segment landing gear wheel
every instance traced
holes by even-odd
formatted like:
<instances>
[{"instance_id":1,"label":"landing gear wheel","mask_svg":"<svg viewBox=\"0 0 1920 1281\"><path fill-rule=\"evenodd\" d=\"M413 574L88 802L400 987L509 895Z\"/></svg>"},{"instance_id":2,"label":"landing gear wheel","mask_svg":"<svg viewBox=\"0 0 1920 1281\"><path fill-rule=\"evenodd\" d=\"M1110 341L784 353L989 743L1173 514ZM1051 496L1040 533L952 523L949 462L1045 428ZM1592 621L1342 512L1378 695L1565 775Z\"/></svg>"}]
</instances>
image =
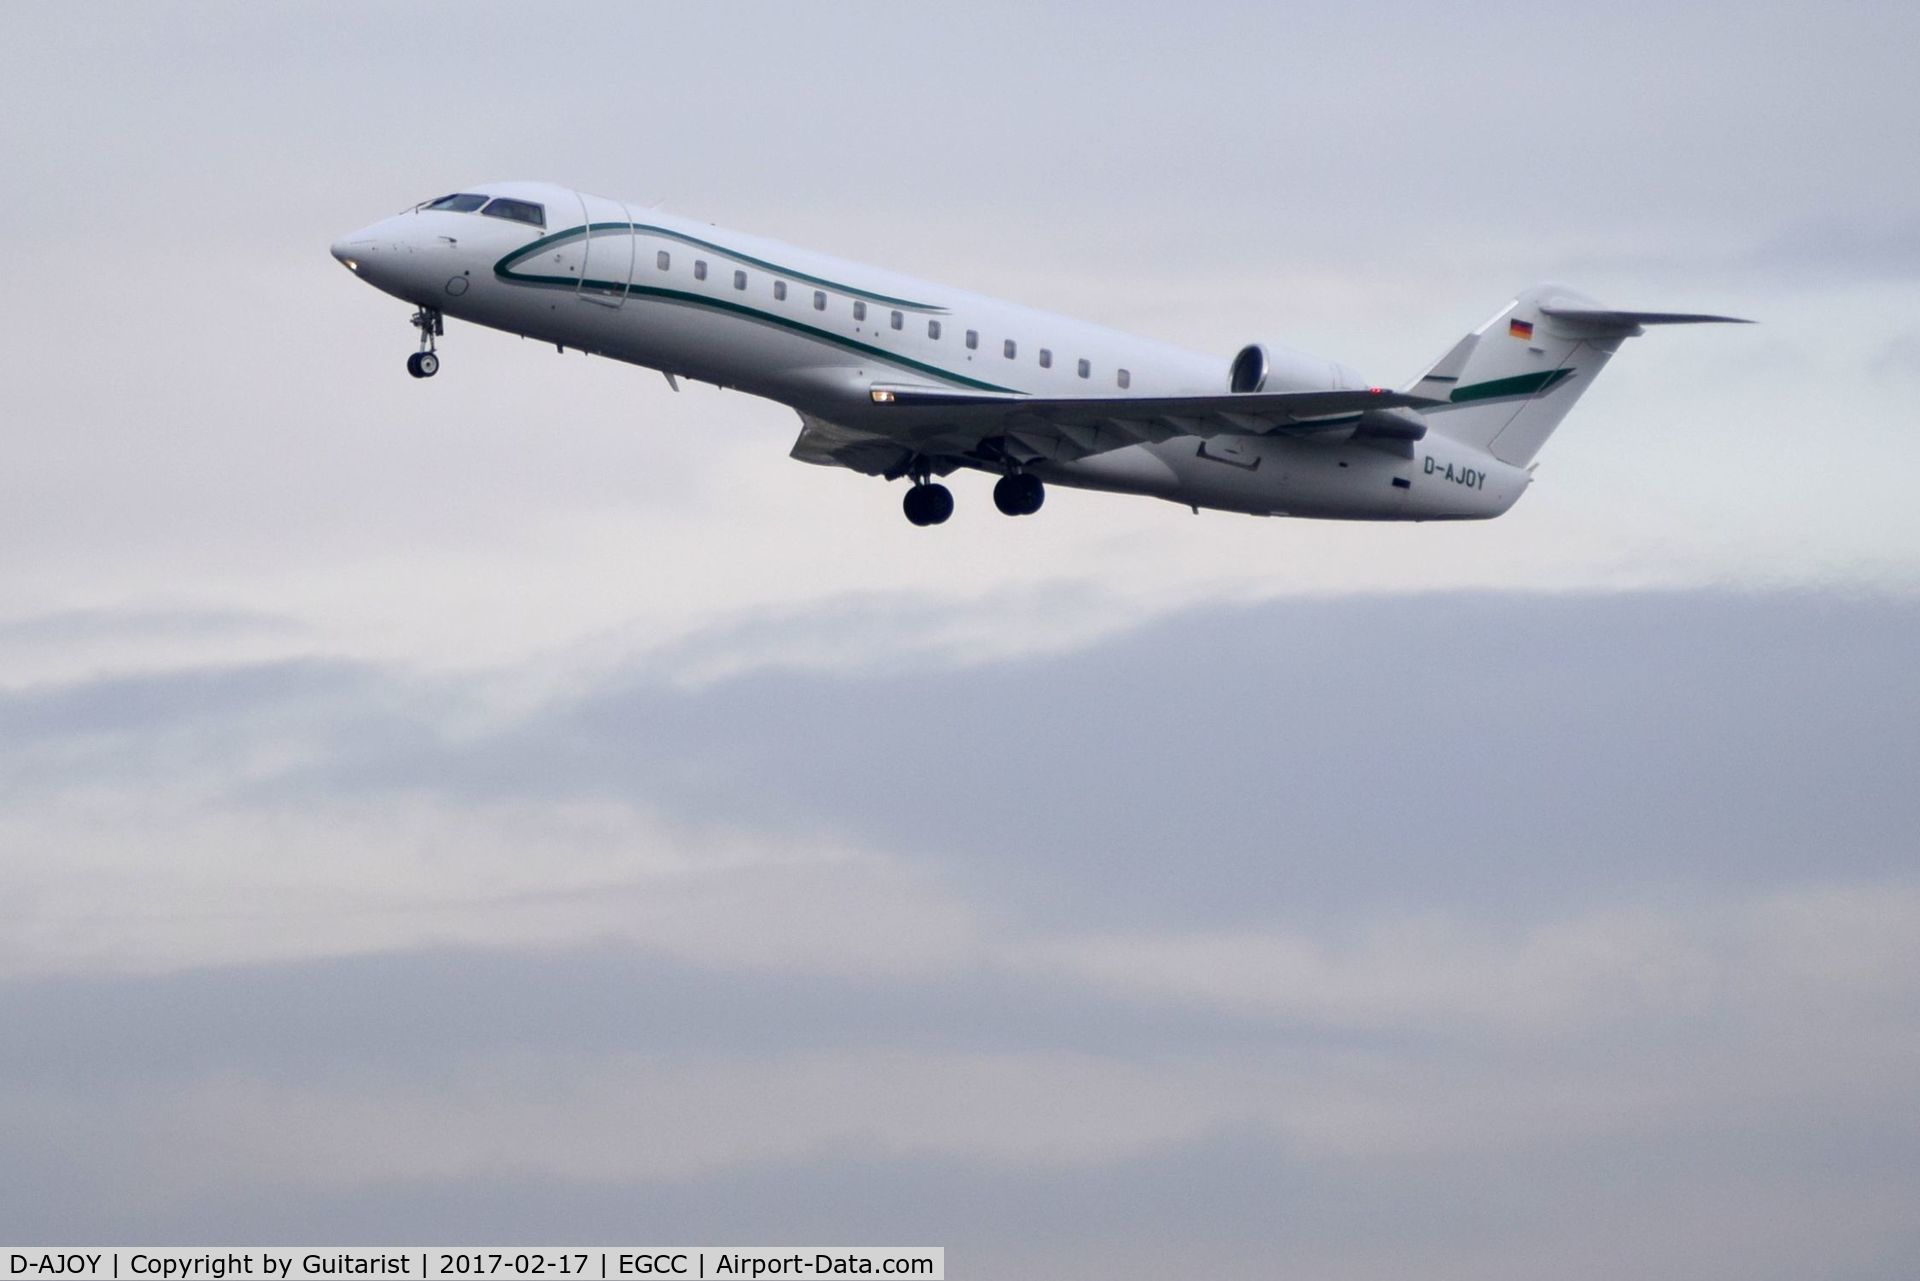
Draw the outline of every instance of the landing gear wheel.
<instances>
[{"instance_id":1,"label":"landing gear wheel","mask_svg":"<svg viewBox=\"0 0 1920 1281\"><path fill-rule=\"evenodd\" d=\"M941 483L914 484L903 498L903 512L912 524L922 527L944 523L953 513L954 500L950 490Z\"/></svg>"},{"instance_id":2,"label":"landing gear wheel","mask_svg":"<svg viewBox=\"0 0 1920 1281\"><path fill-rule=\"evenodd\" d=\"M430 351L416 352L407 359L407 369L414 378L425 378L433 376L438 370L439 362L436 354Z\"/></svg>"},{"instance_id":3,"label":"landing gear wheel","mask_svg":"<svg viewBox=\"0 0 1920 1281\"><path fill-rule=\"evenodd\" d=\"M1011 516L1031 515L1038 511L1045 500L1045 487L1038 477L1027 473L1015 473L1003 477L995 484L993 495L996 507L1004 514Z\"/></svg>"}]
</instances>

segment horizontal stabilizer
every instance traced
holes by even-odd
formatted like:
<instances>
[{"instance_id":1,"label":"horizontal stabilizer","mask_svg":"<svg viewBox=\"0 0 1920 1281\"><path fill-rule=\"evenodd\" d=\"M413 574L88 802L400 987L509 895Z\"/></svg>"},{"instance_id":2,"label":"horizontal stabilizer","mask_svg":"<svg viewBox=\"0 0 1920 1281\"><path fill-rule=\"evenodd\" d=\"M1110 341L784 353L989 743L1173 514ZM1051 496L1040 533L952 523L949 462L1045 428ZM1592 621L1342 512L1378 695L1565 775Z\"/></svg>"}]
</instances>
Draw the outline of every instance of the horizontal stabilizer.
<instances>
[{"instance_id":1,"label":"horizontal stabilizer","mask_svg":"<svg viewBox=\"0 0 1920 1281\"><path fill-rule=\"evenodd\" d=\"M1629 311L1604 308L1547 304L1539 308L1542 314L1555 319L1611 330L1630 331L1645 325L1720 323L1752 324L1752 320L1712 314Z\"/></svg>"}]
</instances>

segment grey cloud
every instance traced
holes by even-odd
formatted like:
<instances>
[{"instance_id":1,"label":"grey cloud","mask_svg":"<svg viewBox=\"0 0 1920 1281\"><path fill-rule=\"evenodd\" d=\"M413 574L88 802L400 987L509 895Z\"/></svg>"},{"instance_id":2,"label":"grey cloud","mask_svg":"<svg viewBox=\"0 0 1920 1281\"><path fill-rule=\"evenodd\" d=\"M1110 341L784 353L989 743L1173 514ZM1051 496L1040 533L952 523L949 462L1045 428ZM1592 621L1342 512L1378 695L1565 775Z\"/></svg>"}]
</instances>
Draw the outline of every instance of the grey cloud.
<instances>
[{"instance_id":1,"label":"grey cloud","mask_svg":"<svg viewBox=\"0 0 1920 1281\"><path fill-rule=\"evenodd\" d=\"M942 969L811 976L613 948L433 950L134 977L75 975L0 983L0 1234L21 1238L200 1240L906 1239L943 1243L982 1274L1095 1276L1124 1271L1466 1276L1797 1276L1816 1266L1861 1281L1899 1275L1915 1239L1910 982L1887 969L1904 952L1822 946L1875 891L1911 881L1914 602L1890 598L1673 592L1551 597L1471 593L1197 609L1077 653L874 676L762 670L689 691L638 665L481 733L464 727L480 689L428 691L370 664L152 676L13 696L35 731L10 757L74 786L142 788L116 761L54 750L107 725L133 741L195 744L205 786L221 787L220 762L276 740L308 744L280 774L228 782L227 805L399 797L625 798L694 823L850 830L939 870L1009 947ZM1658 902L1668 937L1728 903L1832 882L1858 888L1782 931L1693 930L1709 981L1687 1000L1626 1000L1593 1021L1517 1013L1498 1027L1391 1016L1363 1036L1326 1019L1095 985L1067 970L1014 963L1023 946L1125 923L1141 938L1299 929L1341 958L1370 926L1414 910L1470 924L1469 955L1603 902ZM833 1120L861 1110L818 1085L819 1057L903 1054L921 1066L985 1054L1150 1083L1145 1098L1230 1099L1206 1133L1124 1154L900 1153L901 1104L868 1127ZM738 1083L812 1070L813 1147L754 1152L685 1175L556 1177L566 1153L503 1154L483 1170L374 1179L256 1154L313 1135L339 1107L337 1144L380 1141L391 1116L431 1111L422 1139L466 1150L523 1136L525 1109L624 1145L662 1141L616 1100L659 1066L718 1116L738 1084L690 1090L689 1064ZM1590 970L1659 986L1673 980L1633 938L1597 935ZM977 1108L996 1078L958 1074L953 1105ZM905 1115L941 1103L908 1082ZM206 1129L165 1119L184 1098ZM832 610L803 630L831 643ZM1794 981L1711 982L1750 972Z\"/></svg>"},{"instance_id":2,"label":"grey cloud","mask_svg":"<svg viewBox=\"0 0 1920 1281\"><path fill-rule=\"evenodd\" d=\"M374 675L347 663L296 661L201 668L174 672L123 675L16 690L0 696L0 714L5 717L9 745L17 752L31 742L113 733L137 736L154 732L193 731L212 736L249 733L249 723L258 713L294 707L367 702Z\"/></svg>"},{"instance_id":3,"label":"grey cloud","mask_svg":"<svg viewBox=\"0 0 1920 1281\"><path fill-rule=\"evenodd\" d=\"M851 827L886 847L917 852L1013 891L1009 897L1085 923L1136 915L1258 919L1387 904L1516 905L1563 896L1901 870L1919 813L1902 783L1920 690L1904 660L1917 613L1908 601L1704 593L1547 597L1462 593L1416 598L1303 601L1193 612L1077 653L970 669L851 677L757 673L690 694L661 690L642 671L475 747L470 758L388 761L390 776L431 786L519 780L543 789L644 794L678 812L777 826Z\"/></svg>"},{"instance_id":4,"label":"grey cloud","mask_svg":"<svg viewBox=\"0 0 1920 1281\"><path fill-rule=\"evenodd\" d=\"M1401 1043L1395 1034L1354 1032L1163 1004L1144 1006L1059 976L1040 976L988 966L929 976L874 973L840 977L730 972L724 955L703 966L628 947L546 950L437 950L191 970L151 976L69 975L0 982L0 1024L33 1031L0 1044L0 1090L61 1090L79 1083L104 1091L225 1074L280 1080L410 1080L443 1064L540 1047L551 1053L760 1056L845 1046L986 1052L1016 1049L1146 1052L1378 1047Z\"/></svg>"},{"instance_id":5,"label":"grey cloud","mask_svg":"<svg viewBox=\"0 0 1920 1281\"><path fill-rule=\"evenodd\" d=\"M363 666L295 664L122 679L15 694L3 702L16 786L110 782L130 761L219 780L219 765L260 747L296 748L285 768L227 781L234 803L425 793L450 798L617 799L656 808L677 822L840 834L926 861L991 892L1005 910L1099 926L1181 915L1196 922L1310 920L1393 906L1514 910L1553 901L1897 873L1907 868L1920 802L1906 786L1920 688L1906 660L1918 608L1892 598L1673 592L1549 597L1487 593L1302 601L1192 611L1076 653L867 675L760 670L690 691L641 666L486 732L454 728L455 711L474 696ZM829 608L800 631L829 646L840 629L857 646L868 615ZM49 755L43 744L89 737L108 743L94 755Z\"/></svg>"},{"instance_id":6,"label":"grey cloud","mask_svg":"<svg viewBox=\"0 0 1920 1281\"><path fill-rule=\"evenodd\" d=\"M1336 1273L1359 1278L1532 1278L1545 1270L1581 1281L1629 1275L1676 1280L1718 1276L1794 1281L1811 1268L1846 1281L1902 1279L1920 1236L1882 1196L1861 1203L1779 1176L1784 1140L1818 1149L1838 1136L1800 1134L1790 1125L1761 1134L1727 1137L1678 1162L1670 1148L1587 1142L1547 1143L1531 1150L1377 1165L1314 1160L1257 1131L1222 1135L1150 1153L1120 1167L1028 1169L895 1158L852 1150L815 1153L804 1161L669 1183L604 1183L494 1176L334 1188L269 1183L175 1205L163 1200L109 1216L127 1238L187 1244L213 1239L530 1244L560 1241L884 1241L946 1244L951 1269L1003 1277L1215 1276L1233 1278ZM1920 1194L1905 1147L1864 1130L1845 1137L1897 1197ZM58 1205L47 1220L74 1241L100 1232L101 1216L78 1198ZM35 1208L79 1187L56 1178L52 1188L19 1187ZM1826 1214L1837 1230L1807 1234L1806 1225Z\"/></svg>"},{"instance_id":7,"label":"grey cloud","mask_svg":"<svg viewBox=\"0 0 1920 1281\"><path fill-rule=\"evenodd\" d=\"M1920 376L1920 329L1910 329L1896 334L1881 344L1877 353L1870 356L1867 365L1868 372L1877 379L1908 381Z\"/></svg>"},{"instance_id":8,"label":"grey cloud","mask_svg":"<svg viewBox=\"0 0 1920 1281\"><path fill-rule=\"evenodd\" d=\"M1811 280L1848 283L1910 280L1920 275L1920 215L1890 210L1798 223L1781 230L1741 257L1738 265L1748 270L1781 276L1787 283L1804 284Z\"/></svg>"},{"instance_id":9,"label":"grey cloud","mask_svg":"<svg viewBox=\"0 0 1920 1281\"><path fill-rule=\"evenodd\" d=\"M0 622L0 642L70 643L109 639L208 639L239 635L282 635L306 631L304 625L292 617L256 611L225 609L86 609L25 616Z\"/></svg>"},{"instance_id":10,"label":"grey cloud","mask_svg":"<svg viewBox=\"0 0 1920 1281\"><path fill-rule=\"evenodd\" d=\"M1562 269L1588 280L1635 276L1661 289L1709 289L1720 297L1769 298L1795 309L1822 291L1867 284L1901 282L1920 275L1920 217L1907 212L1904 203L1891 207L1876 204L1844 211L1827 210L1728 231L1705 244L1684 240L1644 240L1585 248L1566 257ZM1759 318L1765 323L1793 322L1794 309Z\"/></svg>"},{"instance_id":11,"label":"grey cloud","mask_svg":"<svg viewBox=\"0 0 1920 1281\"><path fill-rule=\"evenodd\" d=\"M261 746L329 758L352 754L356 743L378 741L397 746L432 732L418 689L402 693L389 674L339 660L295 660L200 667L162 673L132 674L37 686L0 693L0 794L21 801L71 788L139 789L169 781L211 784L224 793L243 788L256 771L247 754Z\"/></svg>"}]
</instances>

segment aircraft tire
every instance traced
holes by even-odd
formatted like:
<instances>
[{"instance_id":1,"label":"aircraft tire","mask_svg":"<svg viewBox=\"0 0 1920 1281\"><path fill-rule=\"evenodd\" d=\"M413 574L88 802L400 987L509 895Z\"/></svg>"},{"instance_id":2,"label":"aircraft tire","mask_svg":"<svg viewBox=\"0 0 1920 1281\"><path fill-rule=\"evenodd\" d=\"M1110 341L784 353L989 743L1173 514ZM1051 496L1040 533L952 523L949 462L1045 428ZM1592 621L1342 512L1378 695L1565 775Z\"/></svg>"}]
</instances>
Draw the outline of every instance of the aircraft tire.
<instances>
[{"instance_id":1,"label":"aircraft tire","mask_svg":"<svg viewBox=\"0 0 1920 1281\"><path fill-rule=\"evenodd\" d=\"M903 512L911 523L921 527L943 523L951 516L954 506L953 496L946 486L935 483L915 485L908 490L903 500Z\"/></svg>"},{"instance_id":2,"label":"aircraft tire","mask_svg":"<svg viewBox=\"0 0 1920 1281\"><path fill-rule=\"evenodd\" d=\"M996 507L1004 514L1011 516L1031 515L1038 511L1044 502L1045 489L1038 477L1025 473L1003 476L995 485L993 494Z\"/></svg>"},{"instance_id":3,"label":"aircraft tire","mask_svg":"<svg viewBox=\"0 0 1920 1281\"><path fill-rule=\"evenodd\" d=\"M439 363L436 354L432 352L416 352L408 358L407 367L410 374L416 378L427 378L437 373Z\"/></svg>"}]
</instances>

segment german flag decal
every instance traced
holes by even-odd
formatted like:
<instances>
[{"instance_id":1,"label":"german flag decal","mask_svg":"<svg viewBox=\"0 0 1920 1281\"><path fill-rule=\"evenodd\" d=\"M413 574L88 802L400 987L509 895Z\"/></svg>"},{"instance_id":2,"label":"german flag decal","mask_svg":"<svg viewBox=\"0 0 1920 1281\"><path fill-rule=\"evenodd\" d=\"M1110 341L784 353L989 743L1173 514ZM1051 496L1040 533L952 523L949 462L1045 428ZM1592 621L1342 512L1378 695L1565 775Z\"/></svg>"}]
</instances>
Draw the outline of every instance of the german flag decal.
<instances>
[{"instance_id":1,"label":"german flag decal","mask_svg":"<svg viewBox=\"0 0 1920 1281\"><path fill-rule=\"evenodd\" d=\"M1531 340L1534 330L1534 326L1531 322L1515 319L1510 321L1509 330L1510 337L1525 340Z\"/></svg>"}]
</instances>

